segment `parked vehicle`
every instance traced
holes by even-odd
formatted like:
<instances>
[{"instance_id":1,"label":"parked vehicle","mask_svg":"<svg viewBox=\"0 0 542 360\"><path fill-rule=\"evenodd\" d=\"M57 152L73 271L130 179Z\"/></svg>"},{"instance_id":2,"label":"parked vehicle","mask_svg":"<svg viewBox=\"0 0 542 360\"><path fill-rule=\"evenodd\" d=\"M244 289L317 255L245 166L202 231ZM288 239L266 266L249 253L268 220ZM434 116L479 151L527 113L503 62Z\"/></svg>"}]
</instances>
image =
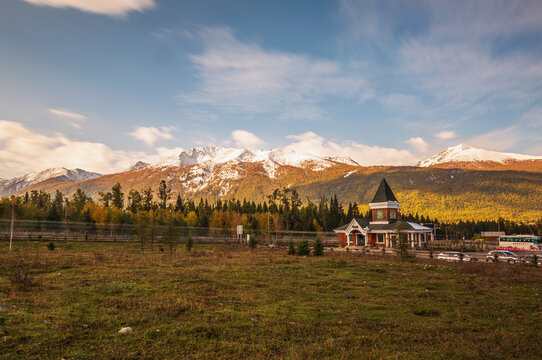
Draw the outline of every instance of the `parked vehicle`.
<instances>
[{"instance_id":1,"label":"parked vehicle","mask_svg":"<svg viewBox=\"0 0 542 360\"><path fill-rule=\"evenodd\" d=\"M502 250L494 250L487 253L486 260L488 262L501 262L516 263L520 263L522 260L519 256L514 253L510 251Z\"/></svg>"},{"instance_id":2,"label":"parked vehicle","mask_svg":"<svg viewBox=\"0 0 542 360\"><path fill-rule=\"evenodd\" d=\"M472 259L469 255L459 252L454 252L448 251L450 252L444 252L437 255L437 259L449 261L461 261L461 257L462 257L462 261L471 261Z\"/></svg>"},{"instance_id":3,"label":"parked vehicle","mask_svg":"<svg viewBox=\"0 0 542 360\"><path fill-rule=\"evenodd\" d=\"M542 264L542 256L534 255L526 255L521 257L522 262L526 264L534 264L535 256L536 258L536 262L538 266L541 266Z\"/></svg>"}]
</instances>

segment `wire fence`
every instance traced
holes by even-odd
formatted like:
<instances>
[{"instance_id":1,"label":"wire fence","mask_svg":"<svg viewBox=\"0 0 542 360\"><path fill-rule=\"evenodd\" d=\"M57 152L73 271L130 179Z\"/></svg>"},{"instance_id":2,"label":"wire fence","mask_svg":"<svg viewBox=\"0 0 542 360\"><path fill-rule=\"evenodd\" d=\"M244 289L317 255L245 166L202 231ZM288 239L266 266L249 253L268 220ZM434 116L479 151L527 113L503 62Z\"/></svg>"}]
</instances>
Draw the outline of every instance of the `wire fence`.
<instances>
[{"instance_id":1,"label":"wire fence","mask_svg":"<svg viewBox=\"0 0 542 360\"><path fill-rule=\"evenodd\" d=\"M311 244L318 238L328 246L338 246L336 233L330 232L284 231L248 229L243 229L242 234L238 234L237 229L190 227L185 227L170 225L147 224L143 226L135 224L102 224L79 222L64 222L21 220L14 220L13 225L13 241L101 242L125 242L184 243L190 236L195 243L245 243L251 238L255 239L259 244L274 244L280 246L284 246L291 241L295 243L305 240ZM10 241L12 220L0 220L0 241Z\"/></svg>"}]
</instances>

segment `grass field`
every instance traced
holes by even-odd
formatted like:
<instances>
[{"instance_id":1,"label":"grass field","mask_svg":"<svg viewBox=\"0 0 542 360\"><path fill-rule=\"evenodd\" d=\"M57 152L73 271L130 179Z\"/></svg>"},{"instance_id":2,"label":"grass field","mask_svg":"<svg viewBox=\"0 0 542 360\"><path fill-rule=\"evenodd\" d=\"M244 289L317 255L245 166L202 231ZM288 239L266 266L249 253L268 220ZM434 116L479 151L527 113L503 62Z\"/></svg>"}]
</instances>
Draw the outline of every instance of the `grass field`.
<instances>
[{"instance_id":1,"label":"grass field","mask_svg":"<svg viewBox=\"0 0 542 360\"><path fill-rule=\"evenodd\" d=\"M477 263L453 264L424 260L401 263L396 257L329 253L320 258L287 256L285 250L258 249L254 251L235 246L197 246L190 254L180 247L175 251L142 251L137 245L91 244L57 244L55 251L48 251L44 243L16 244L16 251L8 252L6 243L0 243L0 359L128 359L293 358L464 359L533 359L542 357L542 269L533 266ZM32 285L13 283L18 268L30 271ZM119 334L119 329L126 326L133 327L133 333Z\"/></svg>"}]
</instances>

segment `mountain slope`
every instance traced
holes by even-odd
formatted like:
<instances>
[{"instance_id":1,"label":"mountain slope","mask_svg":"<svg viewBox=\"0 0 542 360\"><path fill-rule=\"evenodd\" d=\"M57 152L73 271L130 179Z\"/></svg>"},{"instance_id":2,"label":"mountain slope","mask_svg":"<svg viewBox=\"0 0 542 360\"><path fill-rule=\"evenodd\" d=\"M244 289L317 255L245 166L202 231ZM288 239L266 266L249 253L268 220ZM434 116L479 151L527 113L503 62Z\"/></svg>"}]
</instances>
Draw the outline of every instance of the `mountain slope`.
<instances>
[{"instance_id":1,"label":"mountain slope","mask_svg":"<svg viewBox=\"0 0 542 360\"><path fill-rule=\"evenodd\" d=\"M58 168L52 168L44 170L40 172L27 174L22 176L11 179L0 179L0 197L10 195L29 186L51 179L54 179L59 182L73 182L82 181L95 178L101 176L101 174L90 172L80 169L68 169L62 167Z\"/></svg>"},{"instance_id":2,"label":"mountain slope","mask_svg":"<svg viewBox=\"0 0 542 360\"><path fill-rule=\"evenodd\" d=\"M534 156L510 153L503 153L475 148L464 144L460 144L454 147L450 147L435 155L418 163L417 166L424 167L459 168L494 170L509 170L532 171L542 171L542 156Z\"/></svg>"},{"instance_id":3,"label":"mountain slope","mask_svg":"<svg viewBox=\"0 0 542 360\"><path fill-rule=\"evenodd\" d=\"M423 167L362 167L350 159L326 158L282 150L255 150L211 147L187 150L178 155L153 164L138 163L124 172L100 176L94 173L79 173L64 169L55 169L10 180L10 190L20 195L33 190L42 190L52 193L57 190L71 197L79 188L96 200L100 191L110 191L113 185L120 183L125 194L132 190L140 191L150 187L156 192L161 179L172 189L173 200L178 193L184 198L200 199L233 198L262 202L276 188L288 187L297 189L303 201L318 201L322 196L329 197L336 193L342 203L355 202L364 206L369 202L381 178L385 177L402 203L402 211L410 213L418 213L445 221L510 219L529 222L542 220L542 171L510 171L517 163L520 170L528 163L541 163L537 158L496 153L468 147L463 145L444 152L428 161L422 163ZM499 167L492 170L490 166Z\"/></svg>"}]
</instances>

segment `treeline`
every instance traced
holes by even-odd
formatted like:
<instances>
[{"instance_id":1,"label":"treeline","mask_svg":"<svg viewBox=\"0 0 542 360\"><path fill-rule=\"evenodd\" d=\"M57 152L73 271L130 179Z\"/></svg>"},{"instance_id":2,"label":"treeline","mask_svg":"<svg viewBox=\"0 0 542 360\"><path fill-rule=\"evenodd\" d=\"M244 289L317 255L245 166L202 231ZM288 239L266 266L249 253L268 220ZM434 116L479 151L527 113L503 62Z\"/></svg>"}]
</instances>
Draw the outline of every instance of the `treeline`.
<instances>
[{"instance_id":1,"label":"treeline","mask_svg":"<svg viewBox=\"0 0 542 360\"><path fill-rule=\"evenodd\" d=\"M10 219L13 211L16 218L23 220L80 222L100 224L131 224L135 225L152 222L153 224L226 229L233 229L240 224L246 229L280 231L305 231L328 232L346 223L354 217L371 218L366 206L353 203L344 206L334 194L331 198L321 197L316 203L307 199L303 202L295 189L285 188L275 190L260 203L237 199L208 201L204 200L183 199L180 195L173 197L165 181L161 181L156 191L149 187L143 191L131 190L126 194L118 183L108 192L100 192L96 202L79 189L70 198L57 191L54 195L41 191L32 191L21 196L0 199L0 219ZM527 224L501 219L497 221L463 221L447 224L423 215L413 214L402 214L401 218L406 221L437 224L437 238L465 239L478 238L482 231L504 231L508 234L542 234L542 222Z\"/></svg>"}]
</instances>

